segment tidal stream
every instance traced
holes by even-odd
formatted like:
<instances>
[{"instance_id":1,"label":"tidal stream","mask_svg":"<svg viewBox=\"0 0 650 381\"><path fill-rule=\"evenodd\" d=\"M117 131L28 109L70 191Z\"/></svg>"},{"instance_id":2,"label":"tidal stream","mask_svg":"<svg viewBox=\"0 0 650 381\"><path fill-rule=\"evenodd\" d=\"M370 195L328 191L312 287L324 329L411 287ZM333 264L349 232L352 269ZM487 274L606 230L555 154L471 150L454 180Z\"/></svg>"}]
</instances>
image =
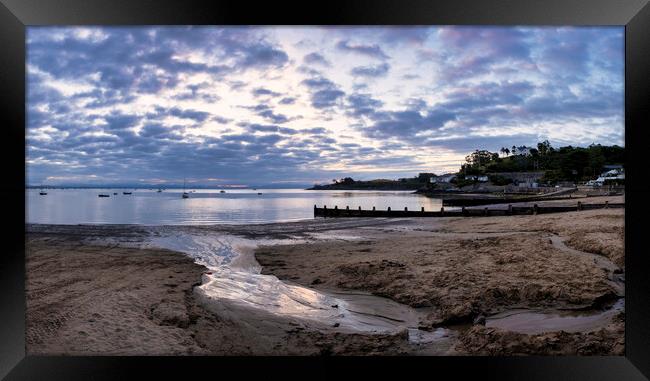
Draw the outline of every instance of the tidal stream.
<instances>
[{"instance_id":1,"label":"tidal stream","mask_svg":"<svg viewBox=\"0 0 650 381\"><path fill-rule=\"evenodd\" d=\"M318 231L299 236L285 236L281 239L255 238L245 238L235 234L220 232L208 232L170 227L151 227L148 245L183 252L210 270L203 275L202 284L194 291L207 307L218 314L249 325L263 321L267 330L285 324L326 331L331 330L350 333L397 333L407 330L409 342L416 346L427 346L427 354L447 354L453 345L460 331L447 328L439 328L433 331L418 330L420 318L424 312L388 299L362 292L330 291L319 290L283 281L272 275L261 274L261 267L254 258L254 250L261 245L293 244L332 238L327 232ZM550 310L545 311L521 309L506 311L486 318L486 326L529 334L563 330L572 332L593 330L606 325L613 315L624 308L624 299L620 299L614 306L603 311L595 311L581 313ZM550 237L553 245L573 255L595 255L567 248L559 237ZM600 255L594 262L613 275L616 267ZM360 237L336 235L337 239L356 240Z\"/></svg>"}]
</instances>

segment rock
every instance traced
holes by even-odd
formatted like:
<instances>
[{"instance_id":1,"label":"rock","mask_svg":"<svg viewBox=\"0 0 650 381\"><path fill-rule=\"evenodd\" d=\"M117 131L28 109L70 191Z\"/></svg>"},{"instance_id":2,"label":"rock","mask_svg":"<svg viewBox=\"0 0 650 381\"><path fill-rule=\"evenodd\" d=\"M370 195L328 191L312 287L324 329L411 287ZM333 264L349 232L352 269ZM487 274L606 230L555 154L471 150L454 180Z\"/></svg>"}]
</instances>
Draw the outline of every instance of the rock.
<instances>
[{"instance_id":1,"label":"rock","mask_svg":"<svg viewBox=\"0 0 650 381\"><path fill-rule=\"evenodd\" d=\"M318 278L314 279L311 283L313 285L315 285L323 283L323 281Z\"/></svg>"},{"instance_id":2,"label":"rock","mask_svg":"<svg viewBox=\"0 0 650 381\"><path fill-rule=\"evenodd\" d=\"M333 324L333 327L339 327L340 325L340 323L336 322L338 323Z\"/></svg>"},{"instance_id":3,"label":"rock","mask_svg":"<svg viewBox=\"0 0 650 381\"><path fill-rule=\"evenodd\" d=\"M483 325L483 327L486 323L486 317L483 315L479 315L474 319L473 324L478 325Z\"/></svg>"},{"instance_id":4,"label":"rock","mask_svg":"<svg viewBox=\"0 0 650 381\"><path fill-rule=\"evenodd\" d=\"M338 305L336 304L330 306L333 308L338 308Z\"/></svg>"}]
</instances>

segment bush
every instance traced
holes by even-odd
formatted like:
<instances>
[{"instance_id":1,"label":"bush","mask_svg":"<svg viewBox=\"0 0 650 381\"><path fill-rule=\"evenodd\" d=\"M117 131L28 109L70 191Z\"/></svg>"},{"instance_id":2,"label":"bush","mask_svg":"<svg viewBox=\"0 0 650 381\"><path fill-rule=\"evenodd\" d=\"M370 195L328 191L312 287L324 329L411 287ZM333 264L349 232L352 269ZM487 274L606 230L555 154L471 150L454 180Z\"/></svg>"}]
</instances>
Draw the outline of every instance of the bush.
<instances>
[{"instance_id":1,"label":"bush","mask_svg":"<svg viewBox=\"0 0 650 381\"><path fill-rule=\"evenodd\" d=\"M457 179L452 180L451 182L459 188L461 188L468 185L472 185L477 183L478 182L477 180L465 179L455 178Z\"/></svg>"},{"instance_id":2,"label":"bush","mask_svg":"<svg viewBox=\"0 0 650 381\"><path fill-rule=\"evenodd\" d=\"M513 181L512 179L499 175L489 175L488 178L491 183L495 185L502 186L504 186L512 183Z\"/></svg>"}]
</instances>

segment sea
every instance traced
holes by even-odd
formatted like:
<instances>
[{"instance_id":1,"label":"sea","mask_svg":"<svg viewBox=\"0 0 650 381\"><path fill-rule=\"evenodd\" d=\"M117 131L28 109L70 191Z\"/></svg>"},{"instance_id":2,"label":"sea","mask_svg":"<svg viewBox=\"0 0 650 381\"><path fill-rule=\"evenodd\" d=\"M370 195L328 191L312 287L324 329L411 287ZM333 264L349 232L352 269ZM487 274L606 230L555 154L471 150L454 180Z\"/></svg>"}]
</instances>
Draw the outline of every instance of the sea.
<instances>
[{"instance_id":1,"label":"sea","mask_svg":"<svg viewBox=\"0 0 650 381\"><path fill-rule=\"evenodd\" d=\"M440 210L442 203L440 199L431 198L408 191L351 191L288 189L188 189L189 198L182 199L183 189L167 189L160 192L154 189L43 189L48 195L39 195L40 189L26 189L26 222L42 224L116 224L171 225L240 224L252 224L297 221L314 218L313 211L314 205L343 208L347 207L354 208L385 210L389 207L393 210L402 210L406 207L410 210ZM98 197L105 193L108 197Z\"/></svg>"}]
</instances>

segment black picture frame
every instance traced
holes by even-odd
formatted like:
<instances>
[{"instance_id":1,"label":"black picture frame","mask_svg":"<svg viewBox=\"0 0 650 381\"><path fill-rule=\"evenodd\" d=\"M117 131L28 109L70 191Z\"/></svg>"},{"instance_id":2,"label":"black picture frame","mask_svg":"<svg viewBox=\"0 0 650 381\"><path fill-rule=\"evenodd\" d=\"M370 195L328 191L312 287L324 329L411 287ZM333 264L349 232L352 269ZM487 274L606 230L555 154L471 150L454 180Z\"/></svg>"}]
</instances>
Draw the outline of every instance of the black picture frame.
<instances>
[{"instance_id":1,"label":"black picture frame","mask_svg":"<svg viewBox=\"0 0 650 381\"><path fill-rule=\"evenodd\" d=\"M393 371L402 378L412 372L426 370L433 378L447 374L455 379L470 377L528 380L615 380L642 380L650 377L650 286L644 221L650 212L646 198L649 193L644 155L650 145L647 120L650 109L650 7L645 0L562 0L542 1L504 0L482 1L457 0L441 2L422 0L334 0L316 4L311 2L256 2L225 0L210 1L134 0L0 0L0 114L3 118L1 160L4 180L0 188L5 226L2 230L5 244L0 257L0 304L2 311L0 329L0 376L9 380L26 379L122 379L139 378L152 372L168 376L225 377L228 369L246 373L251 369L270 375L309 377L339 377L340 366L382 373ZM24 234L25 206L25 28L31 25L98 25L102 24L123 25L203 24L324 25L336 24L393 25L416 24L465 25L625 25L625 93L626 197L626 318L625 357L489 357L371 358L261 358L169 357L53 357L25 356Z\"/></svg>"}]
</instances>

